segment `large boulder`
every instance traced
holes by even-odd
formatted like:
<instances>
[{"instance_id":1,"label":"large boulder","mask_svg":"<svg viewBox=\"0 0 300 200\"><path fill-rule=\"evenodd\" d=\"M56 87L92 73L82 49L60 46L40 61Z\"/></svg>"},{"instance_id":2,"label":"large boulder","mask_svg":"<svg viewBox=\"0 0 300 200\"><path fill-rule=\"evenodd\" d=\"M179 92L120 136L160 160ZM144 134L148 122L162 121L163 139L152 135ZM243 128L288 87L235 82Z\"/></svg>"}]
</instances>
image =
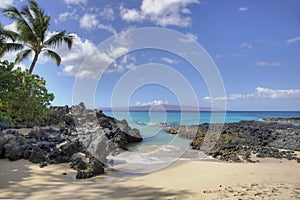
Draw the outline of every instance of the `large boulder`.
<instances>
[{"instance_id":1,"label":"large boulder","mask_svg":"<svg viewBox=\"0 0 300 200\"><path fill-rule=\"evenodd\" d=\"M86 169L82 170L77 170L76 178L78 179L82 179L91 178L91 177L103 174L105 172L104 170L104 166L99 160L94 158L95 157L90 157L88 163L86 163Z\"/></svg>"},{"instance_id":2,"label":"large boulder","mask_svg":"<svg viewBox=\"0 0 300 200\"><path fill-rule=\"evenodd\" d=\"M100 110L90 110L85 108L84 104L79 104L71 107L70 112L74 119L79 139L82 144L86 149L89 152L97 159L104 164L106 161L106 157L112 152L113 152L119 148L126 149L126 145L130 143L142 141L142 137L137 129L132 129L124 119L120 121L114 118L107 116Z\"/></svg>"},{"instance_id":3,"label":"large boulder","mask_svg":"<svg viewBox=\"0 0 300 200\"><path fill-rule=\"evenodd\" d=\"M33 163L41 163L46 161L47 160L45 155L44 155L42 150L37 146L33 146L31 152L30 156L29 157L29 161L31 161Z\"/></svg>"},{"instance_id":4,"label":"large boulder","mask_svg":"<svg viewBox=\"0 0 300 200\"><path fill-rule=\"evenodd\" d=\"M11 161L15 161L21 159L23 155L23 150L22 146L21 146L15 141L10 141L10 142L4 145L5 155L5 157L9 159Z\"/></svg>"}]
</instances>

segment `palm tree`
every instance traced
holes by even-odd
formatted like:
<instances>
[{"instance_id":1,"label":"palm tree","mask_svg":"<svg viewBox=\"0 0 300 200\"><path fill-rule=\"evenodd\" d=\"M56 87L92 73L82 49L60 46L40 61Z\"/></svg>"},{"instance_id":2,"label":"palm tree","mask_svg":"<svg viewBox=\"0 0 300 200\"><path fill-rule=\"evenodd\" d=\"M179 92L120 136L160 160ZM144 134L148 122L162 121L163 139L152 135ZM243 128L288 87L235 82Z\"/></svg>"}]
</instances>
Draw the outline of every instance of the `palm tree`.
<instances>
[{"instance_id":1,"label":"palm tree","mask_svg":"<svg viewBox=\"0 0 300 200\"><path fill-rule=\"evenodd\" d=\"M23 45L15 43L14 41L15 41L18 35L18 34L12 31L8 30L7 30L3 27L1 23L0 24L0 58L2 58L5 52L14 51L20 50L23 49Z\"/></svg>"},{"instance_id":2,"label":"palm tree","mask_svg":"<svg viewBox=\"0 0 300 200\"><path fill-rule=\"evenodd\" d=\"M29 71L30 75L32 73L40 54L43 52L44 55L50 58L59 66L61 62L61 58L53 49L58 47L64 43L66 43L69 49L71 49L73 41L73 36L69 34L66 34L66 30L60 32L53 35L49 38L46 38L46 35L49 30L50 16L45 14L45 13L34 0L30 0L28 5L19 11L16 7L13 6L3 11L6 17L15 21L17 25L18 36L17 37L17 41L26 48L26 49L18 53L16 58L15 63L18 63L22 61L33 53L34 57L31 65Z\"/></svg>"}]
</instances>

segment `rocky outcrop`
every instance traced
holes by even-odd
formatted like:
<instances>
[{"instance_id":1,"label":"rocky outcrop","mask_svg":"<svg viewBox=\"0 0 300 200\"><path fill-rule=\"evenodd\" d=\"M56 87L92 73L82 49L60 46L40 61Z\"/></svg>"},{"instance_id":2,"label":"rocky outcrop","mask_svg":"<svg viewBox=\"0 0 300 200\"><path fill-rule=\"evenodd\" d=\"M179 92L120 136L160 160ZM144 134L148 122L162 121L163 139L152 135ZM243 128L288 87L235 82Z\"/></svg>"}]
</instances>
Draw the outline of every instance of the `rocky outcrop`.
<instances>
[{"instance_id":1,"label":"rocky outcrop","mask_svg":"<svg viewBox=\"0 0 300 200\"><path fill-rule=\"evenodd\" d=\"M107 155L119 149L126 149L126 145L130 143L143 141L138 130L130 128L125 120L120 121L111 117L104 115L102 111L86 109L83 103L70 108L66 107L56 107L51 115L55 117L47 125L51 124L54 128L39 127L35 127L26 135L21 134L16 130L9 130L0 131L0 158L7 158L12 161L20 159L27 159L34 163L39 163L41 168L50 164L65 163L71 162L71 167L77 170L77 178L89 178L103 173ZM77 158L74 160L75 153L83 153L86 158L85 162Z\"/></svg>"},{"instance_id":2,"label":"rocky outcrop","mask_svg":"<svg viewBox=\"0 0 300 200\"><path fill-rule=\"evenodd\" d=\"M263 120L267 121L282 122L293 122L300 123L300 117L293 117L289 118L277 117L279 118L275 117L270 117L272 118L263 118Z\"/></svg>"},{"instance_id":3,"label":"rocky outcrop","mask_svg":"<svg viewBox=\"0 0 300 200\"><path fill-rule=\"evenodd\" d=\"M83 104L79 104L71 107L70 112L74 120L75 125L79 140L89 153L103 163L107 162L106 161L106 157L112 152L120 148L122 149L126 149L126 145L130 143L138 142L142 141L142 137L137 129L133 129L127 125L126 120L120 121L114 118L104 115L101 110L92 110L86 109Z\"/></svg>"},{"instance_id":4,"label":"rocky outcrop","mask_svg":"<svg viewBox=\"0 0 300 200\"><path fill-rule=\"evenodd\" d=\"M294 159L298 159L293 151L300 151L300 127L298 126L274 123L269 123L254 121L242 121L235 123L226 123L220 132L218 133L214 130L218 130L219 124L203 124L196 126L178 127L174 127L167 129L167 132L171 132L173 134L178 134L187 138L194 137L191 143L192 149L202 150L215 158L227 161L239 162L243 160L251 162L251 155L256 154L257 157L266 157ZM213 144L210 149L206 148L208 143ZM213 136L219 136L216 138Z\"/></svg>"},{"instance_id":5,"label":"rocky outcrop","mask_svg":"<svg viewBox=\"0 0 300 200\"><path fill-rule=\"evenodd\" d=\"M166 128L166 131L170 134L174 134L175 136L175 134L181 137L183 137L189 139L194 139L194 138L196 135L198 131L198 126L194 125L190 125L192 126L178 126L170 127Z\"/></svg>"}]
</instances>

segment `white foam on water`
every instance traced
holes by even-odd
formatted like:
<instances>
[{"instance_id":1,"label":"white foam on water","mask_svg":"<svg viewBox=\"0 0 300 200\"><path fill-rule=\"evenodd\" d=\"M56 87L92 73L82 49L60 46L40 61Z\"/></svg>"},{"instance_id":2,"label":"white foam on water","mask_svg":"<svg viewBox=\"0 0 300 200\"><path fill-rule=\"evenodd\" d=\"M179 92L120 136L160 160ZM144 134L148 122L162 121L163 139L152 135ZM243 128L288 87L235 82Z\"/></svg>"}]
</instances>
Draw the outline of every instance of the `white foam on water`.
<instances>
[{"instance_id":1,"label":"white foam on water","mask_svg":"<svg viewBox=\"0 0 300 200\"><path fill-rule=\"evenodd\" d=\"M212 158L208 156L203 152L189 149L185 149L181 147L170 145L162 145L160 146L156 145L152 145L147 147L144 147L142 151L124 151L116 155L110 155L107 157L108 161L111 165L115 165L127 163L134 164L146 164L148 165L174 162L178 160L201 160L208 159Z\"/></svg>"}]
</instances>

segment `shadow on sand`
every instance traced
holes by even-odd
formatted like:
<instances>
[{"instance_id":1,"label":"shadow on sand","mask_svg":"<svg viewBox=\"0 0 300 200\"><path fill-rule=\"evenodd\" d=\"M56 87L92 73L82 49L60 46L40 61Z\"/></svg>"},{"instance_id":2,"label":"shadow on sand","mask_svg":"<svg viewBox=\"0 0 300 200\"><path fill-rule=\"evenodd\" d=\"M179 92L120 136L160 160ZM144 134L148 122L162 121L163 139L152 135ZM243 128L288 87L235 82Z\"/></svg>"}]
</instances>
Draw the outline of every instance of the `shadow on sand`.
<instances>
[{"instance_id":1,"label":"shadow on sand","mask_svg":"<svg viewBox=\"0 0 300 200\"><path fill-rule=\"evenodd\" d=\"M187 195L191 194L187 190L174 191L170 191L163 188L152 186L143 186L142 183L137 186L126 186L126 182L130 181L132 177L126 178L114 179L114 181L105 180L104 178L98 177L87 180L74 181L70 177L62 175L60 168L50 167L46 167L42 169L32 169L32 164L22 161L21 165L19 161L11 162L5 169L1 169L0 182L0 198L19 198L23 199L27 198L32 199L97 199L176 199L183 195ZM68 175L70 171L68 168Z\"/></svg>"}]
</instances>

